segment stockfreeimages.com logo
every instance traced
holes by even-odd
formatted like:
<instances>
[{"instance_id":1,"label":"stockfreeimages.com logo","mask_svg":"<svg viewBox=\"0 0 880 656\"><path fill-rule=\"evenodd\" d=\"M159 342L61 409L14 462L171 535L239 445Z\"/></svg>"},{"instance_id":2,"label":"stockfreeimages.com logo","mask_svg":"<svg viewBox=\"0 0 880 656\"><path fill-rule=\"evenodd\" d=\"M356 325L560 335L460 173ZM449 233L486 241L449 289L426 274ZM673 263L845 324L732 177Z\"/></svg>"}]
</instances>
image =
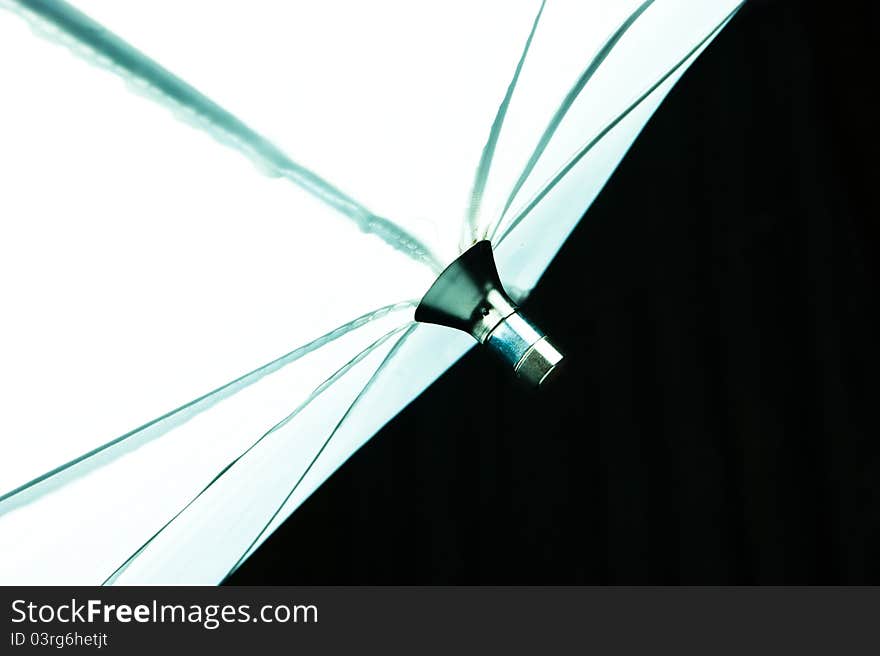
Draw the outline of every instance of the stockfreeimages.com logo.
<instances>
[{"instance_id":1,"label":"stockfreeimages.com logo","mask_svg":"<svg viewBox=\"0 0 880 656\"><path fill-rule=\"evenodd\" d=\"M221 624L252 622L275 623L318 623L318 608L312 604L270 604L261 606L255 610L248 604L233 605L229 604L160 604L156 599L148 603L134 605L126 604L108 604L96 598L81 602L74 598L69 603L55 604L38 604L19 599L12 602L12 622L33 624L54 623L70 624L113 623L183 623L198 624L209 630L217 629Z\"/></svg>"}]
</instances>

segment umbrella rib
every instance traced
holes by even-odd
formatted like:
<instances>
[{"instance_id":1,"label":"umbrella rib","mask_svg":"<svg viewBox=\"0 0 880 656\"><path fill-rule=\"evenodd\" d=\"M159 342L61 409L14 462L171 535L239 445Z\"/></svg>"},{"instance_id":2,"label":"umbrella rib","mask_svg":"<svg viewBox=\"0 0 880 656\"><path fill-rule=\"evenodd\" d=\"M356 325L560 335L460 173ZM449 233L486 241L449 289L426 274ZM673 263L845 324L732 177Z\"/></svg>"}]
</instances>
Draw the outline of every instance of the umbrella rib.
<instances>
[{"instance_id":1,"label":"umbrella rib","mask_svg":"<svg viewBox=\"0 0 880 656\"><path fill-rule=\"evenodd\" d=\"M693 56L717 34L729 22L745 2L742 2L732 11L708 34L702 39L682 58L671 68L634 100L627 108L611 121L583 146L572 157L532 198L503 232L497 243L503 242L522 221L537 205L593 147L633 111L638 106L677 71L685 62ZM498 223L491 237L493 241L500 226Z\"/></svg>"},{"instance_id":2,"label":"umbrella rib","mask_svg":"<svg viewBox=\"0 0 880 656\"><path fill-rule=\"evenodd\" d=\"M467 214L467 220L465 224L461 247L465 248L477 237L479 213L492 162L502 127L517 83L547 0L542 0L510 82L493 122L474 177Z\"/></svg>"},{"instance_id":3,"label":"umbrella rib","mask_svg":"<svg viewBox=\"0 0 880 656\"><path fill-rule=\"evenodd\" d=\"M98 66L111 69L123 78L205 130L221 143L233 147L266 169L296 184L355 223L363 231L375 235L400 252L438 272L443 268L439 260L423 242L389 219L376 214L317 174L294 161L276 145L258 133L229 111L98 23L62 0L11 0L13 8L17 7L20 14L36 23L38 28L45 22L85 48L72 48L73 53L85 57Z\"/></svg>"},{"instance_id":4,"label":"umbrella rib","mask_svg":"<svg viewBox=\"0 0 880 656\"><path fill-rule=\"evenodd\" d=\"M237 570L247 557L249 553L284 507L315 464L351 413L372 387L387 365L394 357L418 325L413 324L400 336L378 366L375 371L341 417L334 428L313 457L304 471L260 531L254 538L233 566L227 573L225 579Z\"/></svg>"},{"instance_id":5,"label":"umbrella rib","mask_svg":"<svg viewBox=\"0 0 880 656\"><path fill-rule=\"evenodd\" d=\"M416 301L407 301L386 306L360 316L339 326L315 339L260 367L137 428L91 450L5 493L0 496L0 516L66 483L85 472L74 472L74 468L102 454L106 460L90 463L97 467L122 455L124 450L111 448L125 446L132 450L169 432L224 400L306 355L371 322L398 311L410 309L416 305Z\"/></svg>"},{"instance_id":6,"label":"umbrella rib","mask_svg":"<svg viewBox=\"0 0 880 656\"><path fill-rule=\"evenodd\" d=\"M486 232L493 235L505 217L516 196L541 157L562 121L575 101L591 79L627 32L643 13L653 4L654 0L646 0L628 16L606 40L596 53L575 83L569 90L543 132L534 150L509 194L501 213L494 225Z\"/></svg>"},{"instance_id":7,"label":"umbrella rib","mask_svg":"<svg viewBox=\"0 0 880 656\"><path fill-rule=\"evenodd\" d=\"M193 497L105 579L101 585L111 585L140 554L180 516L211 488L227 472L265 439L294 419L297 415L340 379L352 368L389 339L407 328L407 326L400 326L386 333L359 352L341 367L336 370L313 390L306 399L291 412L262 435L226 465Z\"/></svg>"}]
</instances>

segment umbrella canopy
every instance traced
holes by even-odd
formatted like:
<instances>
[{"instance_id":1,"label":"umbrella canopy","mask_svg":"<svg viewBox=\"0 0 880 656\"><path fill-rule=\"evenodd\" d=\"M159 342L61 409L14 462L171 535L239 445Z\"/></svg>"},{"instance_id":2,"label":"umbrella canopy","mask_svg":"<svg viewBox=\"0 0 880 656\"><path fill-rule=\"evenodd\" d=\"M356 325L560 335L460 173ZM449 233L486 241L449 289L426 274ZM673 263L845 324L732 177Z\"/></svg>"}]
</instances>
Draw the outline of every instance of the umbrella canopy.
<instances>
[{"instance_id":1,"label":"umbrella canopy","mask_svg":"<svg viewBox=\"0 0 880 656\"><path fill-rule=\"evenodd\" d=\"M469 336L443 327L414 322L414 310L442 270L476 242L490 240L504 285L516 302L524 299L672 85L738 9L736 0L431 3L333 1L318 3L80 0L75 7L53 0L0 1L0 145L0 263L3 299L0 500L0 583L216 583L229 574L347 458L475 343Z\"/></svg>"}]
</instances>

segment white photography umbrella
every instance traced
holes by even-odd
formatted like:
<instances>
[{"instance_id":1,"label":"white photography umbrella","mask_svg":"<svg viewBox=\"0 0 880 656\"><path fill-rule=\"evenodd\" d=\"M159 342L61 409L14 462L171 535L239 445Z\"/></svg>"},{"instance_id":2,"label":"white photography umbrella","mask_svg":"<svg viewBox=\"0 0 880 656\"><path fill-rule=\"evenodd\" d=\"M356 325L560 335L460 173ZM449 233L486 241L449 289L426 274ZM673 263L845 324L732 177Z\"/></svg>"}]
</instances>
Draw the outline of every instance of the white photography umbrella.
<instances>
[{"instance_id":1,"label":"white photography umbrella","mask_svg":"<svg viewBox=\"0 0 880 656\"><path fill-rule=\"evenodd\" d=\"M0 259L4 316L0 336L0 584L218 583L232 571L344 461L477 341L484 342L529 382L540 383L562 356L516 311L669 89L737 10L738 0L395 2L296 2L209 0L80 0L76 8L55 0L0 1Z\"/></svg>"}]
</instances>

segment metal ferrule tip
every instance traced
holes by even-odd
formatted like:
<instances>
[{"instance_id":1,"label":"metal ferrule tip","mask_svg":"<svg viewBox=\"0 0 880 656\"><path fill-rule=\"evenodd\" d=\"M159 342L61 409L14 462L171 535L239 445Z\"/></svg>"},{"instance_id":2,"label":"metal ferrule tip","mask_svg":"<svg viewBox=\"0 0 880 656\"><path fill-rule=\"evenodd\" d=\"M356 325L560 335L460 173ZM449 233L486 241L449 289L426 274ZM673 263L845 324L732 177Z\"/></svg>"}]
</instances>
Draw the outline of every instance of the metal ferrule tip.
<instances>
[{"instance_id":1,"label":"metal ferrule tip","mask_svg":"<svg viewBox=\"0 0 880 656\"><path fill-rule=\"evenodd\" d=\"M534 386L543 385L556 371L564 356L550 343L545 335L526 318L504 290L497 271L491 246L488 241L480 241L466 251L443 271L422 299L415 313L416 321L441 325L461 330L470 334L511 366L518 377Z\"/></svg>"}]
</instances>

